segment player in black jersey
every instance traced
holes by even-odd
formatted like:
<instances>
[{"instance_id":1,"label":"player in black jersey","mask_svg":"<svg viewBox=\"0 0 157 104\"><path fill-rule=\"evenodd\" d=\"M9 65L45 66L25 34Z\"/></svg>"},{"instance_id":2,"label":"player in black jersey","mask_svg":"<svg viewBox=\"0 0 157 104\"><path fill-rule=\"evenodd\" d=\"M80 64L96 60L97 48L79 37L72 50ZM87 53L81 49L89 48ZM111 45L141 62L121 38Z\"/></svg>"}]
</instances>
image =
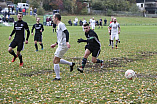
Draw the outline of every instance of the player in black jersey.
<instances>
[{"instance_id":1,"label":"player in black jersey","mask_svg":"<svg viewBox=\"0 0 157 104\"><path fill-rule=\"evenodd\" d=\"M40 22L40 18L38 16L36 19L36 24L34 24L31 31L31 32L33 36L33 31L35 27L35 34L34 39L36 51L38 51L38 48L37 43L38 41L41 46L41 50L43 50L42 36L42 33L44 30L43 24L39 23Z\"/></svg>"},{"instance_id":2,"label":"player in black jersey","mask_svg":"<svg viewBox=\"0 0 157 104\"><path fill-rule=\"evenodd\" d=\"M87 40L82 39L82 38L77 41L78 43L83 42L87 42L87 45L85 47L85 51L84 58L82 60L82 64L81 68L76 69L81 72L82 74L88 57L92 52L92 62L95 63L101 63L101 68L103 68L103 60L101 60L97 59L97 58L100 53L100 49L101 45L99 39L98 40L98 35L92 30L90 28L89 24L87 23L83 25L83 27L85 31L85 35L87 39Z\"/></svg>"},{"instance_id":3,"label":"player in black jersey","mask_svg":"<svg viewBox=\"0 0 157 104\"><path fill-rule=\"evenodd\" d=\"M28 40L30 33L29 28L27 24L27 23L22 20L23 16L21 12L19 12L17 16L18 20L18 21L14 23L14 28L10 36L9 37L9 41L14 33L15 33L15 36L13 40L10 44L8 50L10 54L14 56L14 58L12 60L13 63L18 56L20 60L20 66L23 66L22 55L20 53L22 49L23 51L24 43L25 42L25 44L28 44ZM14 50L13 52L13 47L14 49L17 45L17 54L15 54ZM26 41L25 38L25 30L27 30L27 36Z\"/></svg>"}]
</instances>

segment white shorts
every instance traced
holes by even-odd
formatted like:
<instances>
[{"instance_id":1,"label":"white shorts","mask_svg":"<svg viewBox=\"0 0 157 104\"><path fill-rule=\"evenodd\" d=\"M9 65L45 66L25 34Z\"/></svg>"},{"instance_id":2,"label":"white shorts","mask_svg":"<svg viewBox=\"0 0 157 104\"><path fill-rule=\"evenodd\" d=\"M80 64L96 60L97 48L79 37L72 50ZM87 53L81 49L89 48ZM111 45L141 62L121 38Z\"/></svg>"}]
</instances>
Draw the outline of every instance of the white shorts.
<instances>
[{"instance_id":1,"label":"white shorts","mask_svg":"<svg viewBox=\"0 0 157 104\"><path fill-rule=\"evenodd\" d=\"M95 29L95 25L91 25L92 29Z\"/></svg>"},{"instance_id":2,"label":"white shorts","mask_svg":"<svg viewBox=\"0 0 157 104\"><path fill-rule=\"evenodd\" d=\"M62 58L65 53L67 52L68 48L67 46L58 46L58 48L56 50L54 55L57 57Z\"/></svg>"},{"instance_id":3,"label":"white shorts","mask_svg":"<svg viewBox=\"0 0 157 104\"><path fill-rule=\"evenodd\" d=\"M117 40L119 39L119 35L117 34L111 34L111 40L114 40L114 37L116 41Z\"/></svg>"}]
</instances>

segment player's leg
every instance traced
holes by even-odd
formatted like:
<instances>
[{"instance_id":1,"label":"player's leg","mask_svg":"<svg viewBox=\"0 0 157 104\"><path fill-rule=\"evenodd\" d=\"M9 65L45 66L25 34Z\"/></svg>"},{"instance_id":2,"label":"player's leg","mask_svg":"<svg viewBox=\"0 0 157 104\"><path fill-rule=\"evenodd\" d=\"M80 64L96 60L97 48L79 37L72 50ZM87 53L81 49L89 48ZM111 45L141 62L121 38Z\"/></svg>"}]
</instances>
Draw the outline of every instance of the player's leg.
<instances>
[{"instance_id":1,"label":"player's leg","mask_svg":"<svg viewBox=\"0 0 157 104\"><path fill-rule=\"evenodd\" d=\"M15 48L17 45L18 44L14 41L12 41L9 46L8 51L10 54L14 56L12 60L13 63L17 57L17 56L14 51L13 48Z\"/></svg>"},{"instance_id":2,"label":"player's leg","mask_svg":"<svg viewBox=\"0 0 157 104\"><path fill-rule=\"evenodd\" d=\"M101 68L103 68L103 60L98 59L97 57L98 57L100 53L100 49L98 48L99 49L94 49L92 53L92 62L95 63L101 63Z\"/></svg>"},{"instance_id":3,"label":"player's leg","mask_svg":"<svg viewBox=\"0 0 157 104\"><path fill-rule=\"evenodd\" d=\"M118 34L115 35L116 44L116 48L117 50L118 38L119 40Z\"/></svg>"},{"instance_id":4,"label":"player's leg","mask_svg":"<svg viewBox=\"0 0 157 104\"><path fill-rule=\"evenodd\" d=\"M19 58L20 62L20 66L24 66L23 65L22 55L20 53L22 49L23 51L24 46L24 42L19 42L18 44L17 51L17 55Z\"/></svg>"},{"instance_id":5,"label":"player's leg","mask_svg":"<svg viewBox=\"0 0 157 104\"><path fill-rule=\"evenodd\" d=\"M54 66L54 70L56 74L56 75L55 79L52 80L60 80L61 79L60 76L60 70L59 63L61 58L54 56L53 62Z\"/></svg>"},{"instance_id":6,"label":"player's leg","mask_svg":"<svg viewBox=\"0 0 157 104\"><path fill-rule=\"evenodd\" d=\"M114 36L115 35L111 34L111 42L112 50L114 48L113 44Z\"/></svg>"},{"instance_id":7,"label":"player's leg","mask_svg":"<svg viewBox=\"0 0 157 104\"><path fill-rule=\"evenodd\" d=\"M82 59L82 63L81 68L76 69L82 73L83 73L84 68L87 61L88 56L91 54L90 50L88 49L85 50L84 58Z\"/></svg>"},{"instance_id":8,"label":"player's leg","mask_svg":"<svg viewBox=\"0 0 157 104\"><path fill-rule=\"evenodd\" d=\"M68 60L60 59L60 64L66 64L70 66L70 72L74 71L73 70L73 66L74 68L75 63L67 61Z\"/></svg>"},{"instance_id":9,"label":"player's leg","mask_svg":"<svg viewBox=\"0 0 157 104\"><path fill-rule=\"evenodd\" d=\"M41 46L41 50L43 50L43 46L42 39L42 34L39 38L39 43Z\"/></svg>"},{"instance_id":10,"label":"player's leg","mask_svg":"<svg viewBox=\"0 0 157 104\"><path fill-rule=\"evenodd\" d=\"M38 51L38 47L36 39L34 42L36 50L37 51Z\"/></svg>"}]
</instances>

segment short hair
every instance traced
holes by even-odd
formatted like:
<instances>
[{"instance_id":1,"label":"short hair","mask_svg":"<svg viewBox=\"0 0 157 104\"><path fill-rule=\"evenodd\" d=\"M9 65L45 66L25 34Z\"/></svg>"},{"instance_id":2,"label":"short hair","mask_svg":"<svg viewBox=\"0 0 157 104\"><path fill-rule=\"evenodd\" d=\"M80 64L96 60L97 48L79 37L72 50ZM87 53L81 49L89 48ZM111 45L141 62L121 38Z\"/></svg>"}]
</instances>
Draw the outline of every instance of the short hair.
<instances>
[{"instance_id":1,"label":"short hair","mask_svg":"<svg viewBox=\"0 0 157 104\"><path fill-rule=\"evenodd\" d=\"M55 13L55 18L57 18L60 22L61 20L61 15L59 13Z\"/></svg>"},{"instance_id":2,"label":"short hair","mask_svg":"<svg viewBox=\"0 0 157 104\"><path fill-rule=\"evenodd\" d=\"M41 17L37 17L36 18L37 21L37 18L41 19L39 18Z\"/></svg>"},{"instance_id":3,"label":"short hair","mask_svg":"<svg viewBox=\"0 0 157 104\"><path fill-rule=\"evenodd\" d=\"M86 27L84 26L90 26L88 25L90 24L86 23L82 26Z\"/></svg>"},{"instance_id":4,"label":"short hair","mask_svg":"<svg viewBox=\"0 0 157 104\"><path fill-rule=\"evenodd\" d=\"M21 12L17 13L20 14L23 16L23 13Z\"/></svg>"}]
</instances>

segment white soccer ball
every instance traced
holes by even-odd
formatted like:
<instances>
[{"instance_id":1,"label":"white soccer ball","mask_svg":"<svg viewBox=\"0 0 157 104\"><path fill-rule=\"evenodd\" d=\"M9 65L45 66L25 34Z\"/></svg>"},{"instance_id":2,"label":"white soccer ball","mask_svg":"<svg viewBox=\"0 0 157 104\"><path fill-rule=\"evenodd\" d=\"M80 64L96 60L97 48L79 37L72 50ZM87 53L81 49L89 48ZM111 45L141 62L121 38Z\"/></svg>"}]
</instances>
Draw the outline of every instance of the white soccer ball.
<instances>
[{"instance_id":1,"label":"white soccer ball","mask_svg":"<svg viewBox=\"0 0 157 104\"><path fill-rule=\"evenodd\" d=\"M135 76L135 72L133 70L129 69L125 72L125 77L130 80L132 80Z\"/></svg>"}]
</instances>

